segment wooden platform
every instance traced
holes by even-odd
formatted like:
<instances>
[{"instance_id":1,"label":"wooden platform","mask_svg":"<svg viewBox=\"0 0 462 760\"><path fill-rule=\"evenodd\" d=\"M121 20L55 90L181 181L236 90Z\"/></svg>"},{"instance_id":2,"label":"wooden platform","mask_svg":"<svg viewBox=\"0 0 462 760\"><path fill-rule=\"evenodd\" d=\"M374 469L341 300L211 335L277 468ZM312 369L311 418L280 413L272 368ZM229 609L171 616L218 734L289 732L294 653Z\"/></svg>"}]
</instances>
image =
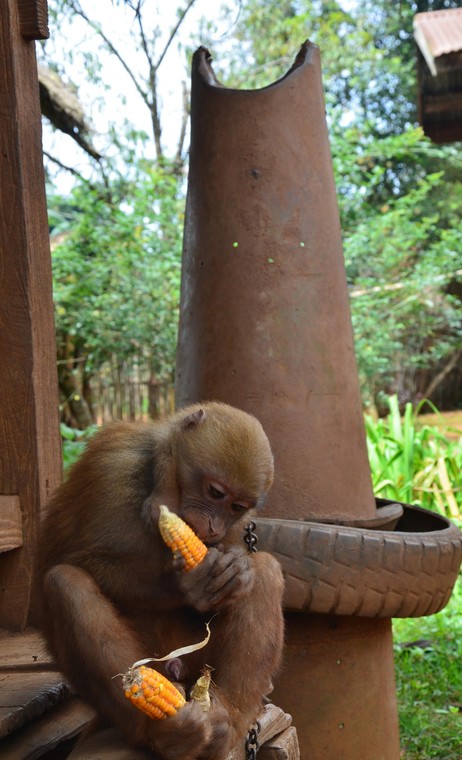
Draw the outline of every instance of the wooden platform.
<instances>
[{"instance_id":1,"label":"wooden platform","mask_svg":"<svg viewBox=\"0 0 462 760\"><path fill-rule=\"evenodd\" d=\"M62 742L80 734L94 717L94 712L74 694L47 654L42 638L36 630L29 629L19 635L0 631L0 757L4 760L33 760L43 758Z\"/></svg>"},{"instance_id":2,"label":"wooden platform","mask_svg":"<svg viewBox=\"0 0 462 760\"><path fill-rule=\"evenodd\" d=\"M128 748L114 729L98 732L73 748L68 744L71 739L79 736L94 718L94 711L76 696L47 653L43 640L37 630L28 629L19 635L0 630L0 760L68 759L76 760L149 760L153 755ZM259 719L260 726L258 760L300 760L296 731L292 724L292 717L270 703L264 709Z\"/></svg>"},{"instance_id":3,"label":"wooden platform","mask_svg":"<svg viewBox=\"0 0 462 760\"><path fill-rule=\"evenodd\" d=\"M259 719L260 726L259 741L260 748L257 753L258 760L300 760L296 730L291 724L292 720L290 716L274 705L268 704L264 709ZM124 743L116 729L106 729L86 738L78 744L68 757L68 760L128 760L152 760L152 754L147 751L130 749ZM244 750L232 753L227 760L244 760Z\"/></svg>"}]
</instances>

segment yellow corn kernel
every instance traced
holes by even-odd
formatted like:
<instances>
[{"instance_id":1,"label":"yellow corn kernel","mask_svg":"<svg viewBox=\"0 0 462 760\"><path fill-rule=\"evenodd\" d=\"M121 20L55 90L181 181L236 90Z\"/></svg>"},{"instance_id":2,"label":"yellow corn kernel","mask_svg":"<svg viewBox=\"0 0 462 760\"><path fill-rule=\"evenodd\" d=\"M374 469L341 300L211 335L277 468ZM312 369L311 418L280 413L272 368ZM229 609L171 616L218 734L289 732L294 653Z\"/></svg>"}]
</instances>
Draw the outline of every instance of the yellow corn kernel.
<instances>
[{"instance_id":1,"label":"yellow corn kernel","mask_svg":"<svg viewBox=\"0 0 462 760\"><path fill-rule=\"evenodd\" d=\"M160 505L159 529L165 543L174 553L179 552L183 557L185 561L185 570L188 571L197 566L204 558L207 552L207 548L205 545L188 525L177 515L169 510L167 506Z\"/></svg>"},{"instance_id":2,"label":"yellow corn kernel","mask_svg":"<svg viewBox=\"0 0 462 760\"><path fill-rule=\"evenodd\" d=\"M168 716L176 713L185 703L184 697L171 681L155 670L143 665L138 667L132 667L123 676L122 684L126 698L141 711L153 719L164 719Z\"/></svg>"}]
</instances>

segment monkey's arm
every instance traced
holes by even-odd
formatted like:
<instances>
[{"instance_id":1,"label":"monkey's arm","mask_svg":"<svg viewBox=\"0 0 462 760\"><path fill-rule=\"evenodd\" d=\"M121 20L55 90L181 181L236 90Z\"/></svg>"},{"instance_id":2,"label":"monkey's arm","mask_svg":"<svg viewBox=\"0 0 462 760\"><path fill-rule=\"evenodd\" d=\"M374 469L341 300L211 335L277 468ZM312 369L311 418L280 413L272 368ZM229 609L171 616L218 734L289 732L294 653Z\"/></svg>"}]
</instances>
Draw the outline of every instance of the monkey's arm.
<instances>
[{"instance_id":1,"label":"monkey's arm","mask_svg":"<svg viewBox=\"0 0 462 760\"><path fill-rule=\"evenodd\" d=\"M255 554L244 554L252 570L252 582L250 586L242 588L240 594L228 598L229 603L218 608L218 613L211 623L212 636L206 651L207 661L213 665L212 711L211 719L214 734L200 760L217 760L220 756L224 732L230 747L243 747L247 733L256 720L263 706L263 697L272 691L272 680L279 667L282 653L284 624L282 611L283 577L279 563L267 552L259 552ZM219 717L223 714L228 716L227 723Z\"/></svg>"}]
</instances>

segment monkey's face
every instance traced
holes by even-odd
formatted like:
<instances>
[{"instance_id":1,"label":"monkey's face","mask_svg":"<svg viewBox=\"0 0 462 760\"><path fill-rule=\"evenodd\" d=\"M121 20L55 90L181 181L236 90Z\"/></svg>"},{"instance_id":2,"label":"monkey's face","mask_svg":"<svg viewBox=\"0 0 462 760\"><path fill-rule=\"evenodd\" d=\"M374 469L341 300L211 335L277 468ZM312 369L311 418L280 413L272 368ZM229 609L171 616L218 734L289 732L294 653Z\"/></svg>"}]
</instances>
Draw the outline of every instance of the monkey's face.
<instances>
[{"instance_id":1,"label":"monkey's face","mask_svg":"<svg viewBox=\"0 0 462 760\"><path fill-rule=\"evenodd\" d=\"M225 483L205 473L196 473L196 477L188 479L193 485L184 484L181 492L180 515L191 527L204 543L211 545L217 544L223 540L232 524L240 518L244 519L256 507L257 501L243 493L236 493Z\"/></svg>"},{"instance_id":2,"label":"monkey's face","mask_svg":"<svg viewBox=\"0 0 462 760\"><path fill-rule=\"evenodd\" d=\"M210 402L205 404L192 406L180 413L172 428L172 449L176 465L177 484L180 492L180 514L206 544L217 544L223 540L232 524L249 517L249 511L261 506L272 482L273 476L273 457L268 439L260 423L251 415L224 404Z\"/></svg>"}]
</instances>

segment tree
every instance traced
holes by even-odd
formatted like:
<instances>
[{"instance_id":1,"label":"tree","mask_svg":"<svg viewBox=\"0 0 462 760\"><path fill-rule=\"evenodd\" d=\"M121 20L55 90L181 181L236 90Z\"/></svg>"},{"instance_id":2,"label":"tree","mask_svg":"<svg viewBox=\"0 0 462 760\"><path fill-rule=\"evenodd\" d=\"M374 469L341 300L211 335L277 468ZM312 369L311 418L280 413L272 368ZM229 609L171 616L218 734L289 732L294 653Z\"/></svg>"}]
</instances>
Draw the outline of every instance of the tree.
<instances>
[{"instance_id":1,"label":"tree","mask_svg":"<svg viewBox=\"0 0 462 760\"><path fill-rule=\"evenodd\" d=\"M151 388L154 383L172 382L178 312L184 187L183 174L187 103L183 88L182 106L173 155L168 155L164 144L160 94L158 88L159 71L194 1L190 0L179 10L166 35L158 24L149 28L142 1L115 5L106 2L106 10L124 19L133 48L112 37L117 27L97 19L94 5L76 0L57 0L49 6L59 34L43 45L42 54L48 68L41 80L54 83L53 99L47 86L46 114L56 128L70 135L84 151L69 151L70 142L59 141L47 151L47 165L50 177L61 178L65 169L75 178L70 197L49 191L50 224L54 241L53 260L59 384L66 420L83 428L92 422L91 404L92 377L109 367L116 373L129 363L137 374L148 373ZM111 92L104 78L115 71L135 93L138 117L145 109L151 129L151 135L124 119L107 119L105 133L89 126L99 122L100 92ZM66 32L81 40L64 54L58 45ZM79 72L83 79L78 90L73 84ZM132 55L135 47L141 55ZM98 145L99 156L92 144Z\"/></svg>"},{"instance_id":2,"label":"tree","mask_svg":"<svg viewBox=\"0 0 462 760\"><path fill-rule=\"evenodd\" d=\"M380 406L383 393L397 392L402 403L430 390L434 394L456 369L461 345L461 295L462 243L459 222L462 209L462 164L456 146L433 146L416 125L415 49L412 30L413 14L418 11L458 6L450 0L409 0L391 4L385 0L358 0L347 12L339 0L244 0L229 4L222 17L228 19L228 33L218 40L213 23L198 24L202 34L194 39L210 48L215 57L214 67L221 81L228 86L257 87L270 83L287 71L301 43L307 36L321 46L327 116L337 188L361 382L365 404ZM180 179L185 155L183 148L173 150L169 160L162 140L164 112L159 104L159 78L175 39L173 32L192 13L193 1L183 5L165 35L142 1L113 5L114 14L122 11L132 19L143 63L133 64L126 44L123 57L109 35L106 22L97 24L75 0L59 0L60 18L76 19L92 29L101 46L98 57L85 50L84 55L93 80L103 86L103 49L112 56L150 115L152 141L138 128L107 132L107 147L98 147L104 158L87 176L107 190L112 184L130 194L140 156L150 155L152 163ZM178 147L186 145L184 117L177 120ZM176 198L180 199L182 187L179 181ZM77 61L77 53L72 52L71 65ZM181 54L188 49L183 41Z\"/></svg>"},{"instance_id":3,"label":"tree","mask_svg":"<svg viewBox=\"0 0 462 760\"><path fill-rule=\"evenodd\" d=\"M112 186L109 197L105 188L90 188L83 183L74 187L71 200L55 197L50 200L55 235L62 238L53 249L54 291L58 352L58 376L63 401L69 405L72 419L80 428L92 423L90 389L92 377L105 366L116 369L126 363L149 375L151 383L170 382L173 377L180 281L181 237L183 206L175 174L147 165L139 167L138 174L131 184L121 183L119 190ZM58 227L58 213L66 219L64 227Z\"/></svg>"}]
</instances>

